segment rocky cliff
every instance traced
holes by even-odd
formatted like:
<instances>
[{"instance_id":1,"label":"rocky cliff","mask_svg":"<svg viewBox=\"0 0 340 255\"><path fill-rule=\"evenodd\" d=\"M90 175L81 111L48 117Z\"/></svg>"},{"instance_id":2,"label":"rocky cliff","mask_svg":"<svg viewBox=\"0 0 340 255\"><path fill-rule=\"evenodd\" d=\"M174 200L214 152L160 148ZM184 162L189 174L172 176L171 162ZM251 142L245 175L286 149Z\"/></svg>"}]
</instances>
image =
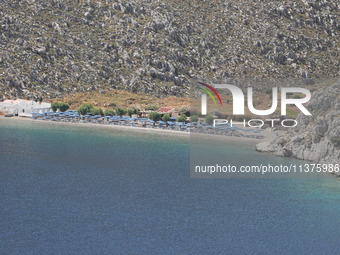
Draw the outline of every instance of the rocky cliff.
<instances>
[{"instance_id":1,"label":"rocky cliff","mask_svg":"<svg viewBox=\"0 0 340 255\"><path fill-rule=\"evenodd\" d=\"M170 95L183 96L188 93L188 80L193 77L223 79L229 77L300 77L305 78L337 76L339 69L338 33L339 2L335 0L286 0L282 1L264 0L256 1L250 0L236 1L214 0L49 0L1 0L0 8L0 94L7 97L16 96L30 98L39 96L54 97L68 93L116 88L125 89L133 92L138 91L163 96Z\"/></svg>"},{"instance_id":2,"label":"rocky cliff","mask_svg":"<svg viewBox=\"0 0 340 255\"><path fill-rule=\"evenodd\" d=\"M306 116L300 113L297 118L298 126L292 129L284 135L276 136L273 140L260 143L255 147L259 151L270 152L276 155L288 157L292 156L301 159L308 160L319 163L334 164L340 164L340 80L336 84L319 90L312 95L312 98L307 107L313 115L311 116Z\"/></svg>"}]
</instances>

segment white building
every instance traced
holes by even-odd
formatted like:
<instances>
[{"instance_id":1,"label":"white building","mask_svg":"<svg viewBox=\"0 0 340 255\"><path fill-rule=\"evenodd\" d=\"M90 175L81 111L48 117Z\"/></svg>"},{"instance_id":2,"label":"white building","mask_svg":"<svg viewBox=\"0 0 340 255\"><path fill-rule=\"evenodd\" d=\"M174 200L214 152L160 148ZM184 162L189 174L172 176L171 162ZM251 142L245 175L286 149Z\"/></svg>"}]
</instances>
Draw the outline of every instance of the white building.
<instances>
[{"instance_id":1,"label":"white building","mask_svg":"<svg viewBox=\"0 0 340 255\"><path fill-rule=\"evenodd\" d=\"M0 103L0 110L3 111L11 113L15 115L26 117L32 117L32 113L44 113L50 111L51 111L51 104L49 103L41 102L43 103L38 103L34 101L25 100L21 99L16 99L18 100L6 100Z\"/></svg>"}]
</instances>

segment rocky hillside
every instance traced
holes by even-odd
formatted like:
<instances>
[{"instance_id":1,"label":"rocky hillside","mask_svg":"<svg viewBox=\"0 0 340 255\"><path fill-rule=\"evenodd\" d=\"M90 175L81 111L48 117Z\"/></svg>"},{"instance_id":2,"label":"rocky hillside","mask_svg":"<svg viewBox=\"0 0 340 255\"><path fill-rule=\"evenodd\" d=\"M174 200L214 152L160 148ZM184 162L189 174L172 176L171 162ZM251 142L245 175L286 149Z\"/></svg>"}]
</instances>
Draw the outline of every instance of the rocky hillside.
<instances>
[{"instance_id":1,"label":"rocky hillside","mask_svg":"<svg viewBox=\"0 0 340 255\"><path fill-rule=\"evenodd\" d=\"M292 129L284 135L278 136L271 141L263 142L257 145L257 150L267 152L271 152L279 156L284 156L288 157L293 156L302 159L313 161L319 163L336 164L340 164L340 80L335 84L325 89L321 89L315 92L312 96L312 98L308 105L308 110L310 110L313 116L306 116L300 113L297 118L298 126Z\"/></svg>"},{"instance_id":2,"label":"rocky hillside","mask_svg":"<svg viewBox=\"0 0 340 255\"><path fill-rule=\"evenodd\" d=\"M256 1L250 0L236 1L214 0L40 0L1 0L0 5L0 94L5 97L17 96L31 98L42 96L46 98L60 96L67 93L109 89L117 88L163 96L171 95L182 96L188 94L188 84L191 77L224 79L230 77L297 77L308 78L337 76L339 71L339 47L338 32L339 2L335 0L285 0L281 1L265 0Z\"/></svg>"}]
</instances>

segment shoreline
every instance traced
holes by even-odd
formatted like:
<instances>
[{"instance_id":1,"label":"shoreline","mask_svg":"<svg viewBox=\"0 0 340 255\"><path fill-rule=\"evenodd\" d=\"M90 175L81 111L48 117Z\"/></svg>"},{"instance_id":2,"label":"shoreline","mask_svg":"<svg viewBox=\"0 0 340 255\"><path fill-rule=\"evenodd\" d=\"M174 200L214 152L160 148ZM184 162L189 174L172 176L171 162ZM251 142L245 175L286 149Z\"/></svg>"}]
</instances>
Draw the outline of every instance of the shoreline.
<instances>
[{"instance_id":1,"label":"shoreline","mask_svg":"<svg viewBox=\"0 0 340 255\"><path fill-rule=\"evenodd\" d=\"M255 145L261 142L270 140L274 136L275 136L277 132L264 130L262 133L265 138L260 139L245 137L227 136L223 135L205 134L192 133L183 131L171 130L159 129L155 128L139 127L126 126L112 125L102 124L86 123L64 122L54 122L41 120L37 120L29 118L21 117L15 117L7 118L3 116L0 116L0 120L7 120L17 122L38 123L47 124L55 126L57 125L64 126L73 126L91 128L100 128L130 132L144 133L153 134L167 135L186 138L190 138L190 134L205 139L205 138L222 140L230 142L243 142Z\"/></svg>"},{"instance_id":2,"label":"shoreline","mask_svg":"<svg viewBox=\"0 0 340 255\"><path fill-rule=\"evenodd\" d=\"M14 117L8 118L0 115L0 120L22 123L43 123L42 125L56 126L60 126L69 127L69 126L89 128L99 128L105 130L117 130L125 132L130 132L139 133L171 136L188 140L193 139L198 139L202 141L211 141L231 143L240 144L240 143L248 145L253 147L254 151L259 151L259 152L272 155L276 157L281 157L273 152L257 150L257 146L263 143L270 143L271 140L279 135L283 131L272 131L266 130L262 133L264 137L263 139L260 139L245 137L218 135L203 133L193 133L181 131L173 130L167 130L154 128L138 127L126 126L112 125L102 124L86 123L64 122L53 122L49 121L37 120L29 118L21 117ZM327 173L339 179L340 182L340 175L333 173ZM289 158L294 158L298 159L307 160L292 156Z\"/></svg>"}]
</instances>

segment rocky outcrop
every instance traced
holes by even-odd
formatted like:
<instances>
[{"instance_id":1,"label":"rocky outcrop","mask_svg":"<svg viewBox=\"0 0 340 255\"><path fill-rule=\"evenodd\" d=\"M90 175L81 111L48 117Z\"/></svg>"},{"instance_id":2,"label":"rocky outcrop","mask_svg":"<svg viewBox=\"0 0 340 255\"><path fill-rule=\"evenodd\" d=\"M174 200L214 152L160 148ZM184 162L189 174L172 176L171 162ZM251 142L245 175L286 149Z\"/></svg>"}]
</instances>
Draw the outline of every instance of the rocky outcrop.
<instances>
[{"instance_id":1,"label":"rocky outcrop","mask_svg":"<svg viewBox=\"0 0 340 255\"><path fill-rule=\"evenodd\" d=\"M251 0L235 1L216 0L212 1L194 0L153 1L127 0L1 0L0 5L0 93L7 98L14 97L32 98L42 96L46 98L77 92L116 88L165 96L170 95L187 96L189 79L195 77L221 80L232 77L300 77L304 79L334 76L338 75L338 29L339 4L337 0L321 1L275 1L269 0L255 1Z\"/></svg>"},{"instance_id":2,"label":"rocky outcrop","mask_svg":"<svg viewBox=\"0 0 340 255\"><path fill-rule=\"evenodd\" d=\"M284 135L278 135L270 141L266 141L259 144L255 147L258 151L269 152L279 156L289 157L293 156L294 157L319 163L334 164L340 164L340 80L336 84L320 89L313 94L311 100L308 105L308 109L312 114L312 116L306 116L300 113L297 118L298 126L292 129Z\"/></svg>"}]
</instances>

